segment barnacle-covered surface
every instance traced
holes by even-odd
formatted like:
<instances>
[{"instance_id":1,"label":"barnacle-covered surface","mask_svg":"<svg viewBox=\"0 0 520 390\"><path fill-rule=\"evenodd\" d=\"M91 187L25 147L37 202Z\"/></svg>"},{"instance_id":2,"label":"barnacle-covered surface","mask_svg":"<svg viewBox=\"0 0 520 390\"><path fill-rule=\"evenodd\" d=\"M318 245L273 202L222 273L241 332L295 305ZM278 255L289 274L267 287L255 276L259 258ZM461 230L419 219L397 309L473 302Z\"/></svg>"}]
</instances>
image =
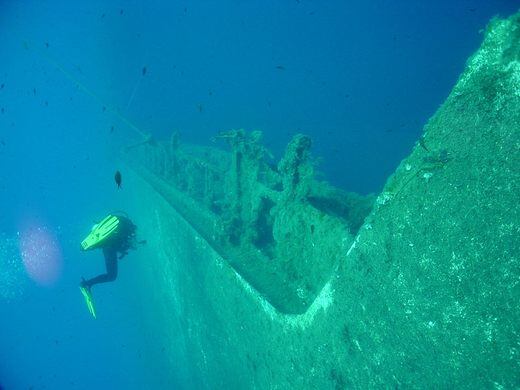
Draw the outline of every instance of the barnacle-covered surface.
<instances>
[{"instance_id":1,"label":"barnacle-covered surface","mask_svg":"<svg viewBox=\"0 0 520 390\"><path fill-rule=\"evenodd\" d=\"M228 143L228 151L218 148L182 144L175 132L168 142L146 142L126 150L129 163L243 278L279 311L285 313L304 313L314 300L351 244L355 233L370 210L373 202L372 198L344 192L314 178L314 165L310 157L311 139L303 135L296 135L288 146L284 156L276 166L269 158L270 154L261 143L261 132L255 131L249 134L242 130L220 132L216 138Z\"/></svg>"},{"instance_id":2,"label":"barnacle-covered surface","mask_svg":"<svg viewBox=\"0 0 520 390\"><path fill-rule=\"evenodd\" d=\"M230 153L173 142L146 146L125 156L137 174L128 178L139 186L135 193L136 213L145 223L141 228L151 236L149 248L155 248L156 259L142 262L143 274L155 283L148 303L157 309L150 326L171 346L170 360L174 373L195 388L480 388L514 388L520 385L520 310L519 210L520 124L519 63L520 59L520 13L504 20L491 21L481 48L471 59L450 96L425 127L423 137L391 177L365 220L371 200L346 194L314 179L308 138L298 135L288 147L285 155L276 166L269 161L256 133L230 132L219 135L230 143Z\"/></svg>"}]
</instances>

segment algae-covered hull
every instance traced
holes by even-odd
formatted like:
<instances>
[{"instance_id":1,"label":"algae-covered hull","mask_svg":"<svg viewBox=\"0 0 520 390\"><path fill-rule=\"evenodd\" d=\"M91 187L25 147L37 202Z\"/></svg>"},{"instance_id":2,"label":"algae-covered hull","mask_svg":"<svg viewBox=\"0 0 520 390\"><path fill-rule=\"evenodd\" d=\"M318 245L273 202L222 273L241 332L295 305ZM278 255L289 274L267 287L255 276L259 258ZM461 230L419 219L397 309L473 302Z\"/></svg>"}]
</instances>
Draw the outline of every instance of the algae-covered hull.
<instances>
[{"instance_id":1,"label":"algae-covered hull","mask_svg":"<svg viewBox=\"0 0 520 390\"><path fill-rule=\"evenodd\" d=\"M154 283L153 300L159 319L152 325L171 348L171 370L192 388L370 388L379 387L466 388L485 387L512 388L520 386L520 261L519 257L520 83L520 14L507 19L491 21L481 48L471 59L448 99L431 119L411 155L403 161L376 200L347 193L315 180L309 152L310 142L304 135L295 137L279 164L272 164L256 133L230 132L219 135L230 144L230 152L179 144L176 136L166 143L150 143L127 150L123 157L134 173L130 179L135 185L135 204L145 205L132 211L145 232L156 232L149 242L158 257L142 264L143 272Z\"/></svg>"}]
</instances>

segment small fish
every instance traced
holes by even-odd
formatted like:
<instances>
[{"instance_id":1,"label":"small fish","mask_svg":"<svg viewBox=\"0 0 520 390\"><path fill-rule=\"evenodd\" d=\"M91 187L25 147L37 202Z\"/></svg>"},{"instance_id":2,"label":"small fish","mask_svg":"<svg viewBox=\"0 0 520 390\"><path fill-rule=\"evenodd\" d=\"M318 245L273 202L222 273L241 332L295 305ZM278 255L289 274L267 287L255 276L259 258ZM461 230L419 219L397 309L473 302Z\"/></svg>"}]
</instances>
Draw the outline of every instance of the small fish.
<instances>
[{"instance_id":1,"label":"small fish","mask_svg":"<svg viewBox=\"0 0 520 390\"><path fill-rule=\"evenodd\" d=\"M120 9L120 15L123 15L124 11L124 9Z\"/></svg>"},{"instance_id":2,"label":"small fish","mask_svg":"<svg viewBox=\"0 0 520 390\"><path fill-rule=\"evenodd\" d=\"M3 83L0 85L0 89L3 89L5 85L5 83Z\"/></svg>"},{"instance_id":3,"label":"small fish","mask_svg":"<svg viewBox=\"0 0 520 390\"><path fill-rule=\"evenodd\" d=\"M6 110L2 107L0 111L3 115L5 111Z\"/></svg>"},{"instance_id":4,"label":"small fish","mask_svg":"<svg viewBox=\"0 0 520 390\"><path fill-rule=\"evenodd\" d=\"M110 133L113 133L114 131L114 126L111 126L110 131Z\"/></svg>"},{"instance_id":5,"label":"small fish","mask_svg":"<svg viewBox=\"0 0 520 390\"><path fill-rule=\"evenodd\" d=\"M285 70L285 67L283 65L279 65L275 67L277 68L275 69L281 70Z\"/></svg>"},{"instance_id":6,"label":"small fish","mask_svg":"<svg viewBox=\"0 0 520 390\"><path fill-rule=\"evenodd\" d=\"M49 47L49 43L47 42L45 42L45 45L48 50Z\"/></svg>"},{"instance_id":7,"label":"small fish","mask_svg":"<svg viewBox=\"0 0 520 390\"><path fill-rule=\"evenodd\" d=\"M203 111L203 106L202 104L198 104L197 106L199 113L202 113Z\"/></svg>"},{"instance_id":8,"label":"small fish","mask_svg":"<svg viewBox=\"0 0 520 390\"><path fill-rule=\"evenodd\" d=\"M116 171L115 174L114 178L118 189L120 189L121 188L122 178L120 171Z\"/></svg>"},{"instance_id":9,"label":"small fish","mask_svg":"<svg viewBox=\"0 0 520 390\"><path fill-rule=\"evenodd\" d=\"M147 72L147 68L145 65L142 69L142 75L145 76Z\"/></svg>"}]
</instances>

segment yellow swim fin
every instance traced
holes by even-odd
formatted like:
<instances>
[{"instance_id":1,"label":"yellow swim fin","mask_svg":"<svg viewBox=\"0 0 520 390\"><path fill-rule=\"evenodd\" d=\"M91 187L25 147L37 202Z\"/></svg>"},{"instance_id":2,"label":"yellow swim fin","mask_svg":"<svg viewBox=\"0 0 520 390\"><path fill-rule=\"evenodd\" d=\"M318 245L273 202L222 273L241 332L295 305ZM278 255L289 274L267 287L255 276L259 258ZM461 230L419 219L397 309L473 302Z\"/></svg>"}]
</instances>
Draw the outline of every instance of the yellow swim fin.
<instances>
[{"instance_id":1,"label":"yellow swim fin","mask_svg":"<svg viewBox=\"0 0 520 390\"><path fill-rule=\"evenodd\" d=\"M86 288L82 286L79 286L80 290L85 300L88 309L91 315L96 319L96 313L94 304L91 292Z\"/></svg>"},{"instance_id":2,"label":"yellow swim fin","mask_svg":"<svg viewBox=\"0 0 520 390\"><path fill-rule=\"evenodd\" d=\"M108 238L115 232L116 232L120 222L118 216L108 215L100 222L94 226L88 236L81 242L81 246L83 250L94 249L98 247Z\"/></svg>"}]
</instances>

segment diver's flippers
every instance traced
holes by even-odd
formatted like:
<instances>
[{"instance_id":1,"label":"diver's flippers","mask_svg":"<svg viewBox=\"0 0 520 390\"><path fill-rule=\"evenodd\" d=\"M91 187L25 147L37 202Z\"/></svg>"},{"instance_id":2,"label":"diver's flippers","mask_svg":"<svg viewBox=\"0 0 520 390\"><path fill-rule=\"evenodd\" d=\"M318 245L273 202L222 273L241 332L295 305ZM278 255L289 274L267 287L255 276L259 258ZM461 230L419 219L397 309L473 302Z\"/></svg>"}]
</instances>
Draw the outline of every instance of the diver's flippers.
<instances>
[{"instance_id":1,"label":"diver's flippers","mask_svg":"<svg viewBox=\"0 0 520 390\"><path fill-rule=\"evenodd\" d=\"M95 318L96 318L96 313L91 291L85 287L81 286L79 288L85 299L86 304L89 311L91 315Z\"/></svg>"},{"instance_id":2,"label":"diver's flippers","mask_svg":"<svg viewBox=\"0 0 520 390\"><path fill-rule=\"evenodd\" d=\"M99 223L94 226L89 234L81 243L81 249L86 250L94 249L99 247L110 237L117 231L120 223L120 219L116 216L112 215L108 215Z\"/></svg>"}]
</instances>

